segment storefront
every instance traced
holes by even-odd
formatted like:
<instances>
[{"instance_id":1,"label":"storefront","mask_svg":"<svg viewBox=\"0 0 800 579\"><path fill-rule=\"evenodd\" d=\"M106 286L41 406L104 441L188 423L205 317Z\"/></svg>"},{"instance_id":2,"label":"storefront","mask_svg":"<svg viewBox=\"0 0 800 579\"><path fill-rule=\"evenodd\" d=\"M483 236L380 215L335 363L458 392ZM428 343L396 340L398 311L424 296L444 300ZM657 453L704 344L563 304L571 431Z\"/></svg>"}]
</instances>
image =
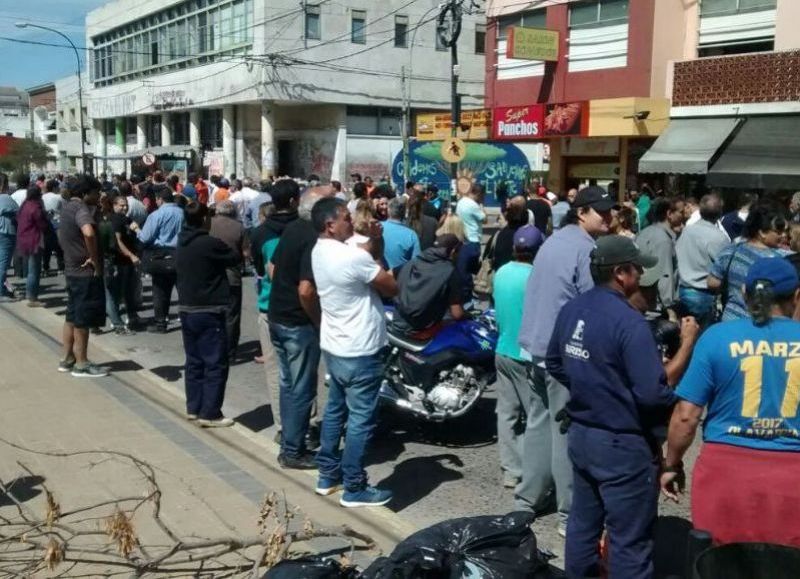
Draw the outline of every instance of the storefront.
<instances>
[{"instance_id":1,"label":"storefront","mask_svg":"<svg viewBox=\"0 0 800 579\"><path fill-rule=\"evenodd\" d=\"M550 166L547 187L554 192L562 191L571 186L590 181L612 184L612 188L621 192L640 186L637 178L639 161L667 124L670 103L665 99L656 99L631 97L551 104L533 104L525 106L495 108L493 112L493 139L501 141L547 141L550 151Z\"/></svg>"}]
</instances>

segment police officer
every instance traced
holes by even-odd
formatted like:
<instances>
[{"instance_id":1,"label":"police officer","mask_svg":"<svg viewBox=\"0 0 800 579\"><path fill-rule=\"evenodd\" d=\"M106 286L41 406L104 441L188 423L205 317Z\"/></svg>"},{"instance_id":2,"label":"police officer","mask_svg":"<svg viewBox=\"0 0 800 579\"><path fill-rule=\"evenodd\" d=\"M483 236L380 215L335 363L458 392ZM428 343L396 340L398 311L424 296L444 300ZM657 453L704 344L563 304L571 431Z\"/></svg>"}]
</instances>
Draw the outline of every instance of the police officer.
<instances>
[{"instance_id":1,"label":"police officer","mask_svg":"<svg viewBox=\"0 0 800 579\"><path fill-rule=\"evenodd\" d=\"M668 386L660 354L646 319L627 302L637 290L644 268L656 267L657 259L641 253L632 240L615 235L600 238L591 256L591 271L596 287L567 303L559 313L546 358L547 371L571 391L563 426L569 426L568 450L574 473L573 502L567 529L565 560L567 577L572 578L599 577L601 573L598 543L605 525L610 539L610 578L648 579L653 577L653 531L657 516L658 478L660 451L652 432L654 427L664 422L676 399Z\"/></svg>"}]
</instances>

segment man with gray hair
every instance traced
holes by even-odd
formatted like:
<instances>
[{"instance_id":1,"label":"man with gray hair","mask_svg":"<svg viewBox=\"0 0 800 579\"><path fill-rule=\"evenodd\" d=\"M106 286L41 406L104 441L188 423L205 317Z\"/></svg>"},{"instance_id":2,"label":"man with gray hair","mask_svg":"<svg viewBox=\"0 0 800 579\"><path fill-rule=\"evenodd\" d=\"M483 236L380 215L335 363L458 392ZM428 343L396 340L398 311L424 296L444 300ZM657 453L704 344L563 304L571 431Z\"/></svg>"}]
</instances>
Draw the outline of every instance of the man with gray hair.
<instances>
[{"instance_id":1,"label":"man with gray hair","mask_svg":"<svg viewBox=\"0 0 800 579\"><path fill-rule=\"evenodd\" d=\"M396 271L414 258L420 254L420 243L416 232L404 224L406 205L402 198L397 197L390 200L388 206L388 218L383 224L384 260L390 270Z\"/></svg>"},{"instance_id":2,"label":"man with gray hair","mask_svg":"<svg viewBox=\"0 0 800 579\"><path fill-rule=\"evenodd\" d=\"M216 214L211 220L210 235L221 240L236 252L242 263L249 255L249 250L243 225L237 219L235 206L229 199L216 205ZM226 330L228 341L228 357L231 364L235 359L240 337L242 301L242 271L238 264L226 269L227 278L230 289L230 302L226 312Z\"/></svg>"},{"instance_id":3,"label":"man with gray hair","mask_svg":"<svg viewBox=\"0 0 800 579\"><path fill-rule=\"evenodd\" d=\"M248 209L252 201L258 197L259 193L254 187L254 181L246 176L242 181L242 188L231 194L230 199L236 208L236 215L246 229L250 229L258 223L252 223L251 219L251 215Z\"/></svg>"}]
</instances>

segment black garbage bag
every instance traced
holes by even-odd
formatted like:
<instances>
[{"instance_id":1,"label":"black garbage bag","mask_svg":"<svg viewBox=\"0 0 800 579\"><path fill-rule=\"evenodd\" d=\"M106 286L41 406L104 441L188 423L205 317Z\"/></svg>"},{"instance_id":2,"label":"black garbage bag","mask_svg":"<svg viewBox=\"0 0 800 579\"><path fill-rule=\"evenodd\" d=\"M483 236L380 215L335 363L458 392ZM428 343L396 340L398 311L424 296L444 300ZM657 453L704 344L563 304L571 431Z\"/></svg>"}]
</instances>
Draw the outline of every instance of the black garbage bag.
<instances>
[{"instance_id":1,"label":"black garbage bag","mask_svg":"<svg viewBox=\"0 0 800 579\"><path fill-rule=\"evenodd\" d=\"M355 579L359 576L354 568L344 567L335 560L308 557L299 559L282 561L268 570L262 579Z\"/></svg>"},{"instance_id":2,"label":"black garbage bag","mask_svg":"<svg viewBox=\"0 0 800 579\"><path fill-rule=\"evenodd\" d=\"M362 579L538 579L548 567L545 560L539 553L535 536L529 527L536 516L526 512L515 512L504 516L483 516L448 520L417 532L399 544L389 557L377 559L362 575Z\"/></svg>"},{"instance_id":3,"label":"black garbage bag","mask_svg":"<svg viewBox=\"0 0 800 579\"><path fill-rule=\"evenodd\" d=\"M695 563L695 579L797 579L800 575L800 549L786 546L762 543L732 543L709 549L700 554Z\"/></svg>"}]
</instances>

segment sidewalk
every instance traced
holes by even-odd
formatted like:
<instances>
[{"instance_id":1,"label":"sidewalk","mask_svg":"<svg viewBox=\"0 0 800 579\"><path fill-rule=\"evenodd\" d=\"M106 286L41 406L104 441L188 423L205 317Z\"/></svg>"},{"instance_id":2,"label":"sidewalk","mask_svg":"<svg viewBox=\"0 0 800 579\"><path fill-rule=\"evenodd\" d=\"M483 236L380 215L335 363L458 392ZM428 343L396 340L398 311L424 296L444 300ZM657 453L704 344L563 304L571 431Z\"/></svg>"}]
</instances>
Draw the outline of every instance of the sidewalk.
<instances>
[{"instance_id":1,"label":"sidewalk","mask_svg":"<svg viewBox=\"0 0 800 579\"><path fill-rule=\"evenodd\" d=\"M112 359L94 347L93 360L110 365L116 373L106 379L78 379L56 372L59 345L54 339L61 321L47 311L0 307L0 391L5 412L0 431L0 478L4 483L21 476L31 484L29 506L35 510L43 509L43 488L27 475L17 460L37 475L45 477L44 483L65 511L122 497L143 496L148 490L147 481L131 461L123 457L98 454L62 458L35 454L7 444L42 452L115 451L130 454L152 466L163 496L161 518L182 537L255 537L261 501L272 490L311 517L316 528L346 524L374 538L384 553L413 530L384 509L350 511L340 508L335 498L317 497L311 489L315 479L308 473L283 471L274 467L274 450L250 436L242 427L212 431L199 428L183 420L183 403L144 371L131 369L126 362ZM141 509L143 542L155 541L156 530ZM342 540L327 539L314 543L315 550L343 547ZM0 513L14 508L4 501L0 503ZM378 554L370 551L362 563ZM24 322L16 315L26 313Z\"/></svg>"}]
</instances>

